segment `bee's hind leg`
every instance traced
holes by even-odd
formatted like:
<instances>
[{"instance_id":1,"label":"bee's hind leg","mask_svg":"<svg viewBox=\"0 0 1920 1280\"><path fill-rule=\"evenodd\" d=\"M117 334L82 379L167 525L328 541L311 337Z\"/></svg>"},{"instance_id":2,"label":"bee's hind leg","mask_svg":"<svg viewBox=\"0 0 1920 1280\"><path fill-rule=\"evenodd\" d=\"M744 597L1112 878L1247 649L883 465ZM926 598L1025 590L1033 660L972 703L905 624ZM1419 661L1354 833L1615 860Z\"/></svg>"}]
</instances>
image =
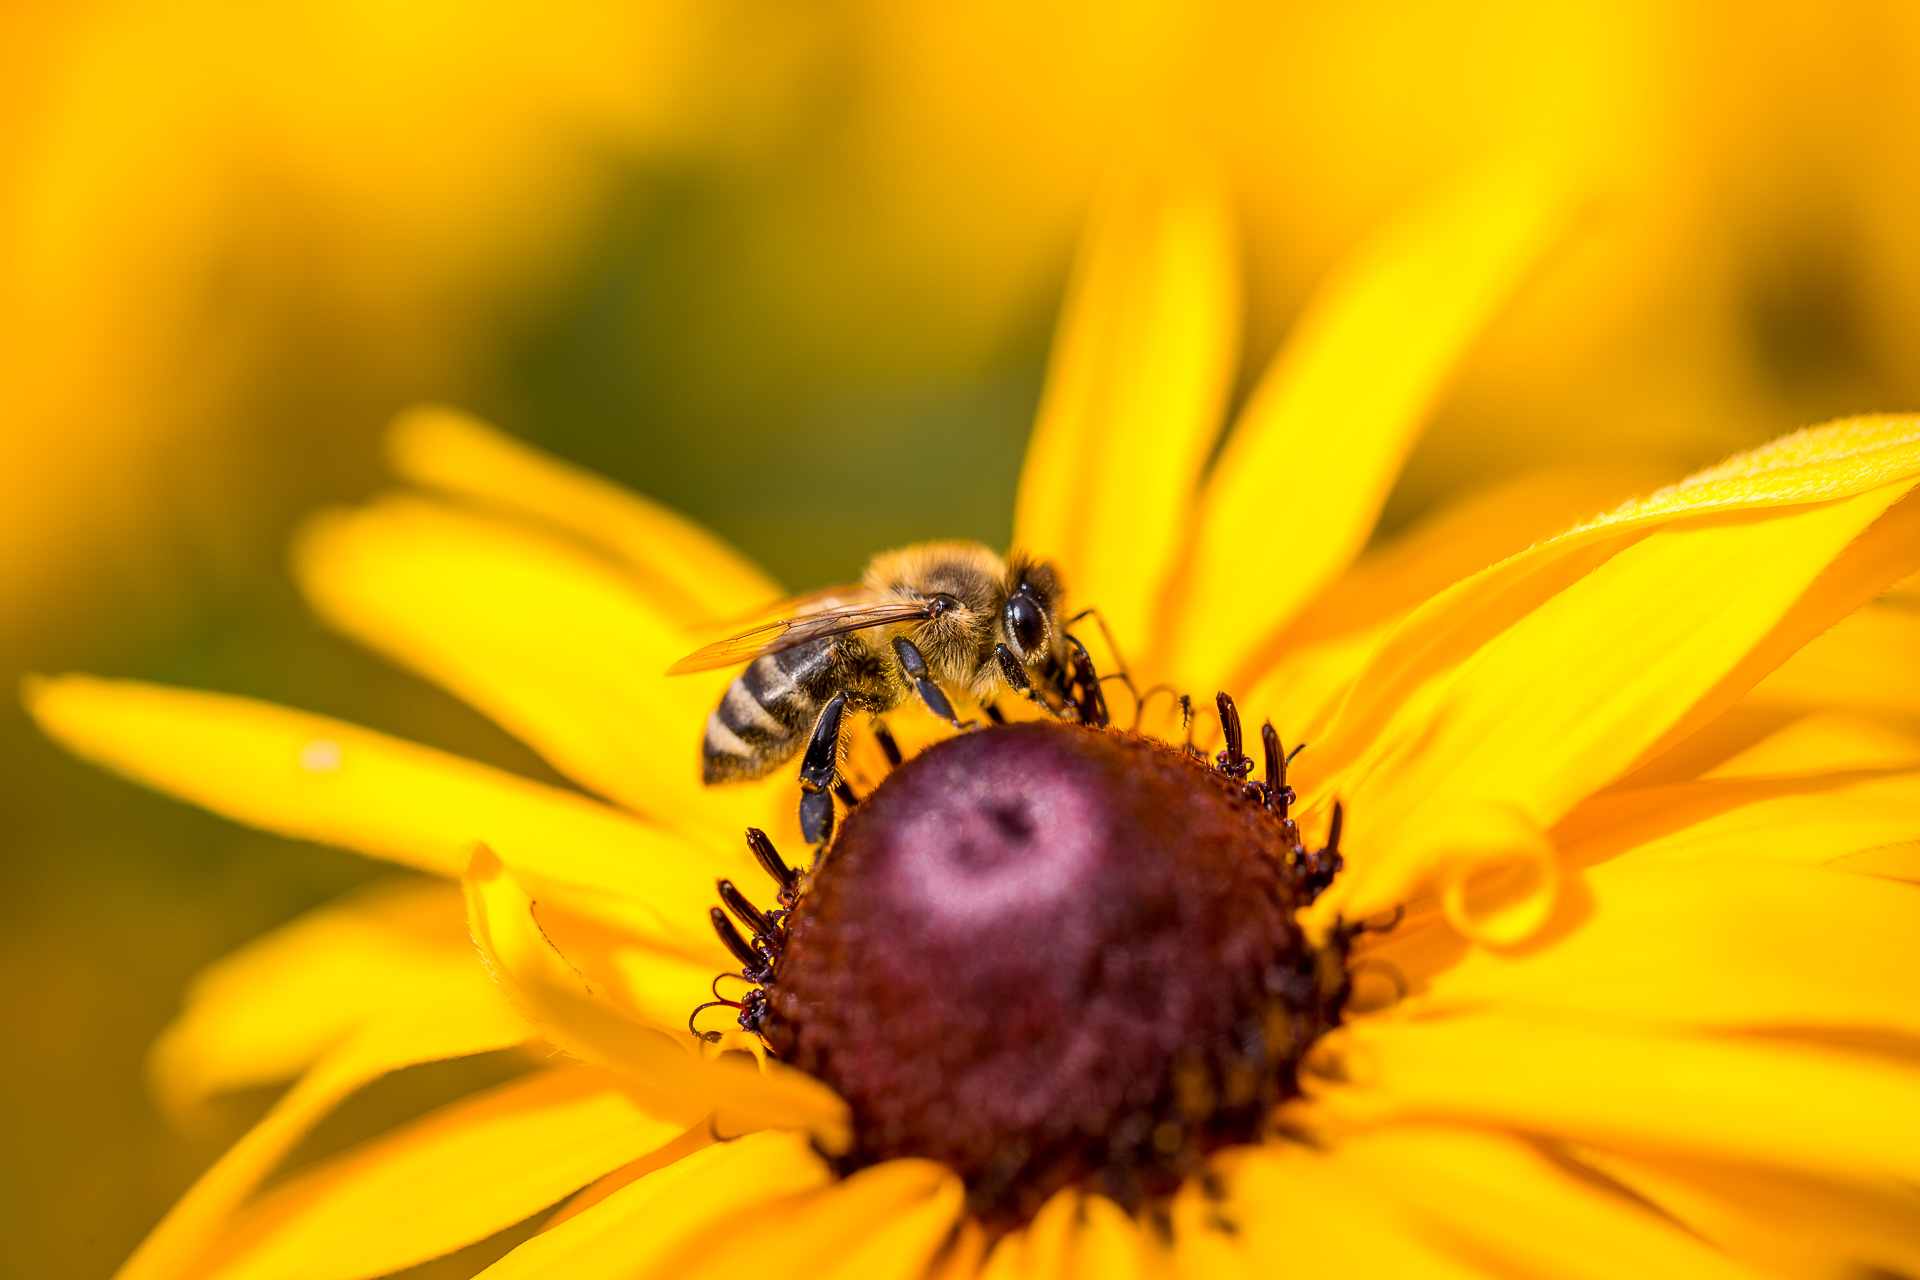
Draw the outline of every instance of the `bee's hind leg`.
<instances>
[{"instance_id":1,"label":"bee's hind leg","mask_svg":"<svg viewBox=\"0 0 1920 1280\"><path fill-rule=\"evenodd\" d=\"M932 678L923 655L911 641L903 637L896 637L892 643L903 675L916 689L921 699L930 712L959 731L970 727L971 722L963 722L958 719L949 699Z\"/></svg>"},{"instance_id":2,"label":"bee's hind leg","mask_svg":"<svg viewBox=\"0 0 1920 1280\"><path fill-rule=\"evenodd\" d=\"M846 692L840 692L828 701L817 719L804 755L800 771L801 798L799 808L800 827L805 842L816 847L826 844L831 837L835 821L834 790L837 779L840 733L847 700Z\"/></svg>"}]
</instances>

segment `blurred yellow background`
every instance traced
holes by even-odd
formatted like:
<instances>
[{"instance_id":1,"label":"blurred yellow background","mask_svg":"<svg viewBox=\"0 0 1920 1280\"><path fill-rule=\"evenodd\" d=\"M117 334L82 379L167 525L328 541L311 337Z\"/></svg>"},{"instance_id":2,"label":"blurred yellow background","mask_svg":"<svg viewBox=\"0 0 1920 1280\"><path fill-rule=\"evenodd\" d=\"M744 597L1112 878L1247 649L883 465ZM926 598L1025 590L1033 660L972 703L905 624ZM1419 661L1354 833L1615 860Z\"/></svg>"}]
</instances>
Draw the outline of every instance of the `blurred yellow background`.
<instances>
[{"instance_id":1,"label":"blurred yellow background","mask_svg":"<svg viewBox=\"0 0 1920 1280\"><path fill-rule=\"evenodd\" d=\"M932 535L1006 540L1015 475L1044 372L1049 329L1087 203L1116 157L1152 145L1219 170L1239 212L1248 323L1243 394L1329 267L1371 228L1465 166L1514 151L1552 160L1583 193L1577 231L1469 358L1387 510L1396 527L1458 490L1545 465L1632 462L1670 476L1786 429L1841 413L1920 406L1920 13L1901 3L1347 3L936 4L751 0L517 3L81 0L0 7L0 603L7 673L82 668L268 696L549 777L543 765L469 710L314 627L285 579L284 542L302 512L381 484L379 432L396 411L423 397L454 403L709 521L797 589L853 574L872 550ZM261 1100L245 1099L207 1132L172 1132L145 1096L141 1059L193 971L235 945L372 873L352 856L252 834L95 773L35 738L16 709L0 731L6 893L0 896L0 1276L105 1276ZM405 1100L372 1098L326 1142Z\"/></svg>"}]
</instances>

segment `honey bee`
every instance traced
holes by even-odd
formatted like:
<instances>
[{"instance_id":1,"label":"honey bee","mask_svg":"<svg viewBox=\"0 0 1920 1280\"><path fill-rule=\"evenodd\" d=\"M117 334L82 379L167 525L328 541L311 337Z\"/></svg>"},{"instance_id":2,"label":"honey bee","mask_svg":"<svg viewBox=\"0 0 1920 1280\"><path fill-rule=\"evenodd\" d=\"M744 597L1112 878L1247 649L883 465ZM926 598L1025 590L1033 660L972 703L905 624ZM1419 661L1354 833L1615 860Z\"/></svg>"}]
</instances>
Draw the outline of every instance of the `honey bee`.
<instances>
[{"instance_id":1,"label":"honey bee","mask_svg":"<svg viewBox=\"0 0 1920 1280\"><path fill-rule=\"evenodd\" d=\"M1061 620L1064 589L1052 564L1017 552L1005 560L979 542L949 541L920 544L876 556L858 584L826 588L775 606L783 616L697 650L668 670L674 675L747 663L708 718L703 745L703 781L710 785L763 777L802 750L800 819L804 838L817 847L831 838L835 791L848 802L852 794L837 777L843 721L848 708L868 714L888 760L898 764L900 752L880 718L916 696L932 714L960 730L975 726L959 719L945 689L965 690L996 721L995 696L1010 689L1058 717L1105 725L1108 715L1099 680L1084 647L1065 629L1077 619Z\"/></svg>"}]
</instances>

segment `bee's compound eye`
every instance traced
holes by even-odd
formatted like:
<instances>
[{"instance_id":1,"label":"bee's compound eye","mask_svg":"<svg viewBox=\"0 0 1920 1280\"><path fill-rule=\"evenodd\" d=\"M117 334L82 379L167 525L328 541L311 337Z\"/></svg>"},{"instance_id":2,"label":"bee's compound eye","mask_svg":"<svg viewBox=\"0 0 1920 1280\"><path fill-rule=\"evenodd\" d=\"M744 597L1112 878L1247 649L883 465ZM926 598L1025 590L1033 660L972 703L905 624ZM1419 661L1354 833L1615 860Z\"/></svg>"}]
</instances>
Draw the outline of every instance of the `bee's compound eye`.
<instances>
[{"instance_id":1,"label":"bee's compound eye","mask_svg":"<svg viewBox=\"0 0 1920 1280\"><path fill-rule=\"evenodd\" d=\"M1016 594L1008 602L1005 612L1008 635L1020 652L1020 658L1026 660L1037 654L1044 642L1046 633L1044 616L1036 602L1028 596Z\"/></svg>"}]
</instances>

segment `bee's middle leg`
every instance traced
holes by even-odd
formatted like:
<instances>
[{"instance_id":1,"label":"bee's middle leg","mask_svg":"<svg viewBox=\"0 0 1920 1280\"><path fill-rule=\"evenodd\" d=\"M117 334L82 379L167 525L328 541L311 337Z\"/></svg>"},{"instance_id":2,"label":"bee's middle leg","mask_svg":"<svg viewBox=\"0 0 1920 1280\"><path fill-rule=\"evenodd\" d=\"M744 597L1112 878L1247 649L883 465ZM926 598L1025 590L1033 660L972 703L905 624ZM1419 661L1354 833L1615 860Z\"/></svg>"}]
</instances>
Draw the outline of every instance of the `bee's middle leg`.
<instances>
[{"instance_id":1,"label":"bee's middle leg","mask_svg":"<svg viewBox=\"0 0 1920 1280\"><path fill-rule=\"evenodd\" d=\"M911 641L903 637L896 637L892 643L903 675L916 689L921 699L931 713L959 731L969 727L968 723L959 720L946 694L932 678L923 655Z\"/></svg>"},{"instance_id":2,"label":"bee's middle leg","mask_svg":"<svg viewBox=\"0 0 1920 1280\"><path fill-rule=\"evenodd\" d=\"M825 844L831 837L835 821L834 790L837 779L840 733L848 696L843 690L828 701L817 719L804 754L800 772L801 798L799 808L800 827L806 843L817 847Z\"/></svg>"}]
</instances>

